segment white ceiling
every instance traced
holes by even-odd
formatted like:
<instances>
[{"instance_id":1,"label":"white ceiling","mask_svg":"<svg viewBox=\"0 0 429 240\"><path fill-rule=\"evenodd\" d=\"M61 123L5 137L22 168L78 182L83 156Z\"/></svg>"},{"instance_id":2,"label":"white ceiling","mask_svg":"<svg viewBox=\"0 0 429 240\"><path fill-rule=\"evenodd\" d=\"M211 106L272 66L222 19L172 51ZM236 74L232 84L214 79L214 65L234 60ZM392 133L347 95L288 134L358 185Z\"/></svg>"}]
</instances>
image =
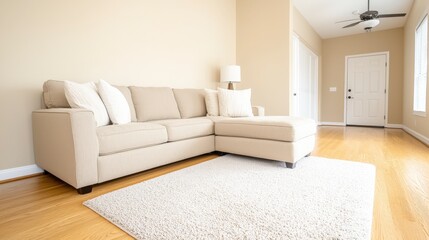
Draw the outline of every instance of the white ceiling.
<instances>
[{"instance_id":1,"label":"white ceiling","mask_svg":"<svg viewBox=\"0 0 429 240\"><path fill-rule=\"evenodd\" d=\"M359 15L355 15L352 13L358 9L361 14L367 10L367 0L293 0L294 5L315 30L323 39L336 37L356 34L365 32L361 24L356 25L356 26L345 29L341 28L356 21L340 23L335 23L339 21L351 19L359 19ZM370 5L371 10L377 10L380 14L403 13L409 13L413 0L371 0ZM380 18L380 24L372 29L372 31L377 31L401 27L406 23L407 16L403 17L389 18Z\"/></svg>"}]
</instances>

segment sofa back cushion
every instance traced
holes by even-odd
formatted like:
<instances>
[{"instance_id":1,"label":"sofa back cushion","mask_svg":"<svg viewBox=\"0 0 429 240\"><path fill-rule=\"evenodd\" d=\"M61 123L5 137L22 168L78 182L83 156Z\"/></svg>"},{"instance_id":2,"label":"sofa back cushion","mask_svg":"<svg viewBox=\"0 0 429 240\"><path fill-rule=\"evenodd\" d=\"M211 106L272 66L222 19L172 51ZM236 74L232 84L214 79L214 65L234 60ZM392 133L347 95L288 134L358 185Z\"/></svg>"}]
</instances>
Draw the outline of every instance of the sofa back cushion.
<instances>
[{"instance_id":1,"label":"sofa back cushion","mask_svg":"<svg viewBox=\"0 0 429 240\"><path fill-rule=\"evenodd\" d=\"M115 87L122 93L127 101L128 105L130 109L131 119L132 122L137 122L136 114L133 101L132 99L131 92L129 88L125 86L113 86Z\"/></svg>"},{"instance_id":2,"label":"sofa back cushion","mask_svg":"<svg viewBox=\"0 0 429 240\"><path fill-rule=\"evenodd\" d=\"M174 95L180 112L181 118L190 118L197 117L206 116L207 112L205 102L205 93L203 89L173 89Z\"/></svg>"},{"instance_id":3,"label":"sofa back cushion","mask_svg":"<svg viewBox=\"0 0 429 240\"><path fill-rule=\"evenodd\" d=\"M172 119L176 119L180 118L180 113L178 109L177 104L173 92L171 88L163 87L138 87L132 86L130 88L135 109L136 113L137 121L141 122L155 120Z\"/></svg>"},{"instance_id":4,"label":"sofa back cushion","mask_svg":"<svg viewBox=\"0 0 429 240\"><path fill-rule=\"evenodd\" d=\"M50 80L47 81L43 83L43 97L44 103L47 108L70 108L70 106L65 96L64 85L64 81Z\"/></svg>"},{"instance_id":5,"label":"sofa back cushion","mask_svg":"<svg viewBox=\"0 0 429 240\"><path fill-rule=\"evenodd\" d=\"M43 99L44 103L47 108L69 108L71 107L68 102L65 95L64 86L65 85L64 81L54 80L49 80L44 82L43 87ZM131 95L130 89L125 86L114 86L118 88L125 97L130 108L131 117L131 121L136 122L137 120L133 102Z\"/></svg>"}]
</instances>

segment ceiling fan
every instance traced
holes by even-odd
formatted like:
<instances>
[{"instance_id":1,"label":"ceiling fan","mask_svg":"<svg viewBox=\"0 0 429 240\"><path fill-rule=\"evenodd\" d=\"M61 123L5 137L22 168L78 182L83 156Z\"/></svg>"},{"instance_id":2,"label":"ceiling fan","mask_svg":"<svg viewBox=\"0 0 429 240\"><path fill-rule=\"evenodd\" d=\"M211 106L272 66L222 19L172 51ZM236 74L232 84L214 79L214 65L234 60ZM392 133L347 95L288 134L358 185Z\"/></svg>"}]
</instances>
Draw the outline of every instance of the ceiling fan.
<instances>
[{"instance_id":1,"label":"ceiling fan","mask_svg":"<svg viewBox=\"0 0 429 240\"><path fill-rule=\"evenodd\" d=\"M360 18L360 20L359 19L354 19L337 22L338 23L356 20L359 20L359 21L353 23L345 26L342 28L347 28L355 26L361 23L364 23L364 30L369 31L367 32L371 31L371 29L379 24L379 18L403 17L407 14L405 13L385 14L379 14L378 11L374 10L370 10L370 0L368 0L368 10L362 13L357 12L359 11L355 11L354 14L358 14Z\"/></svg>"}]
</instances>

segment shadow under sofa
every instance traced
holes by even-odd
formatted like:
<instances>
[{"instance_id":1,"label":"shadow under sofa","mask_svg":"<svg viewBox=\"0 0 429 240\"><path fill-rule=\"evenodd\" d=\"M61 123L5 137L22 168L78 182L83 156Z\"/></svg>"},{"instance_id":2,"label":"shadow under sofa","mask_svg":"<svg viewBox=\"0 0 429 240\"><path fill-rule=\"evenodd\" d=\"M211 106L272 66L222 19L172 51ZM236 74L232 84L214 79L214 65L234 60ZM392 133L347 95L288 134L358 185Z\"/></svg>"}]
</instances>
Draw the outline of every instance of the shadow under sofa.
<instances>
[{"instance_id":1,"label":"shadow under sofa","mask_svg":"<svg viewBox=\"0 0 429 240\"><path fill-rule=\"evenodd\" d=\"M82 194L91 192L93 185L153 168L211 152L219 151L283 161L290 164L292 168L294 163L311 152L314 147L315 124L309 120L292 120L294 124L281 124L285 117L263 117L263 107L253 107L255 117L231 118L216 116L207 116L204 89L182 89L139 87L117 87L124 95L130 108L132 123L97 127L93 114L90 110L70 108L65 98L63 82L50 80L43 84L43 98L46 109L36 110L32 115L34 148L36 164L43 169L71 185ZM251 135L259 131L267 132L268 134ZM296 131L302 133L304 129L311 129L300 136ZM278 128L285 129L278 137ZM285 138L280 136L290 136Z\"/></svg>"}]
</instances>

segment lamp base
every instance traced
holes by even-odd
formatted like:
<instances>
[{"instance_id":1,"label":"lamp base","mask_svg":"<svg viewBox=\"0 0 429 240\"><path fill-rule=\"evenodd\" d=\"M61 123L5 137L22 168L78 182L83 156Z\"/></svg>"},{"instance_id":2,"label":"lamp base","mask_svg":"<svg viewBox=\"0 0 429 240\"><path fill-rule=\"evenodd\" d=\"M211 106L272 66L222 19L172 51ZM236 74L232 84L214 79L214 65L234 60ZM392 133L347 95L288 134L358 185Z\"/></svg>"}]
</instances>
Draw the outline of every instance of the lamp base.
<instances>
[{"instance_id":1,"label":"lamp base","mask_svg":"<svg viewBox=\"0 0 429 240\"><path fill-rule=\"evenodd\" d=\"M234 85L232 82L229 82L228 85L228 89L231 90L235 90Z\"/></svg>"}]
</instances>

